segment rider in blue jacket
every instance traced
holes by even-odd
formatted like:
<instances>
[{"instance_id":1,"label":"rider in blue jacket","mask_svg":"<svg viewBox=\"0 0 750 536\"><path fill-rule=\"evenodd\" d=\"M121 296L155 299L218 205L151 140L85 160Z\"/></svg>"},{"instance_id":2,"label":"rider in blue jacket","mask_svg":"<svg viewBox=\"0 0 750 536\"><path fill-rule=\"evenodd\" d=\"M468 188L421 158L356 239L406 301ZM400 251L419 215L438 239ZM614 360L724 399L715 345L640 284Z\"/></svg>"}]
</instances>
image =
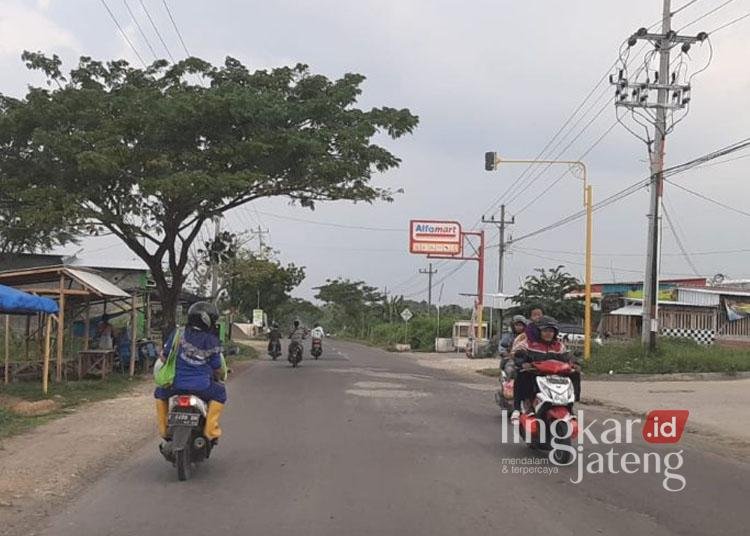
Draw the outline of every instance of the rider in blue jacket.
<instances>
[{"instance_id":1,"label":"rider in blue jacket","mask_svg":"<svg viewBox=\"0 0 750 536\"><path fill-rule=\"evenodd\" d=\"M227 399L226 389L223 382L226 373L220 340L215 332L215 326L219 316L218 310L213 304L206 302L196 302L189 308L187 324L179 340L179 348L176 357L174 381L170 387L157 387L155 391L158 424L161 436L167 440L168 428L168 401L171 396L179 394L192 394L208 402L208 407L204 435L210 440L216 440L221 434L219 420ZM163 360L169 355L177 335L176 330L168 338L164 347Z\"/></svg>"}]
</instances>

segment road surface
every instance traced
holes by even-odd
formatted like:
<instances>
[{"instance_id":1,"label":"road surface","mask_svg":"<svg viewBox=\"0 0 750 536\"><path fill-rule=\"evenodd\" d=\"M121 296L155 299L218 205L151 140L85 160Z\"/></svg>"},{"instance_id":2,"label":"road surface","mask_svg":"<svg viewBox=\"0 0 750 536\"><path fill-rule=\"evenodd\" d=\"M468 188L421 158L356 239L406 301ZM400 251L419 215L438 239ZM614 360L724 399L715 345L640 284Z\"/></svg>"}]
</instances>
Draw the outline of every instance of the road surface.
<instances>
[{"instance_id":1,"label":"road surface","mask_svg":"<svg viewBox=\"0 0 750 536\"><path fill-rule=\"evenodd\" d=\"M177 482L174 469L160 457L154 443L148 444L91 487L65 511L53 517L43 533L52 536L213 535L412 535L507 534L592 535L747 534L750 473L746 464L683 445L684 466L678 471L687 481L686 490L673 494L662 489L663 474L648 473L589 476L575 485L576 469L537 464L534 475L518 473L534 454L523 445L500 444L500 413L492 401L493 384L487 379L464 380L447 372L423 368L407 358L349 343L327 340L323 360L306 360L295 370L283 360L258 362L240 372L230 384L230 399L223 423L225 436L209 462L198 468L190 482ZM640 444L629 447L640 456L647 447ZM589 417L607 418L602 413L590 412Z\"/></svg>"}]
</instances>

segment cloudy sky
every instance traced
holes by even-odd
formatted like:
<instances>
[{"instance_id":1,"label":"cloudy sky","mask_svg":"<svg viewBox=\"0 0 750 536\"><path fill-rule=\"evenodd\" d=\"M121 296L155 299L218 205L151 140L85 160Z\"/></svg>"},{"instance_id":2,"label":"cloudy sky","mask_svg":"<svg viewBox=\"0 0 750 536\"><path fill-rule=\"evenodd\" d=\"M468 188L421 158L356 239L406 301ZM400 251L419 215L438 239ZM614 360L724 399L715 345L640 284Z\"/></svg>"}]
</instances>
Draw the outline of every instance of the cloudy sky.
<instances>
[{"instance_id":1,"label":"cloudy sky","mask_svg":"<svg viewBox=\"0 0 750 536\"><path fill-rule=\"evenodd\" d=\"M454 219L467 229L476 227L482 214L496 214L502 200L517 220L509 232L517 238L580 210L581 182L569 175L555 183L564 168L534 168L504 197L500 197L526 168L509 164L493 173L483 172L483 152L494 149L509 158L533 158L543 149L614 62L624 39L639 27L651 25L661 17L660 0L634 0L630 2L471 0L319 0L229 1L167 0L190 53L216 63L231 54L253 69L303 62L331 78L353 71L367 75L361 106L407 107L420 116L421 124L411 137L386 143L404 161L399 169L377 177L378 184L405 190L392 204L358 205L330 203L310 212L280 200L263 200L229 214L224 224L236 232L259 226L270 233L263 236L285 259L307 267L308 277L297 294L311 298L313 288L328 277L345 276L418 298L426 296L426 277L416 274L429 261L407 252L408 222L411 218ZM23 67L19 56L24 49L58 52L69 66L82 54L104 59L123 57L137 64L137 57L120 34L101 0L0 0L0 92L16 96L40 79ZM692 111L667 139L667 166L677 164L750 136L749 17L712 35L713 57L710 67L693 80ZM599 140L585 157L596 200L605 198L647 175L645 145L616 121L611 89L602 83L552 144L550 156L577 159ZM744 232L749 217L723 208L667 184L666 208L695 269L706 277L720 272L735 278L750 277L748 241ZM643 269L648 193L643 190L595 214L595 281L638 280ZM505 291L513 291L534 268L565 264L574 275L583 276L583 220L515 243L506 261ZM161 0L105 0L144 60L167 54L144 10L144 4L171 54L178 60L186 55ZM676 175L675 182L738 209L750 211L750 157ZM442 302L469 302L458 294L476 291L476 265L437 262L436 293L443 287ZM683 30L690 34L713 30L749 12L750 0L735 0ZM670 230L664 227L663 272L672 276L694 274ZM84 242L84 256L129 263L133 256L109 237ZM691 3L673 17L678 29L723 4L725 0L680 0L673 9ZM706 45L694 48L684 66L692 72L705 65L709 55ZM488 291L494 291L497 271L496 249L489 249L487 265ZM488 245L497 244L496 228L488 227ZM125 6L129 6L147 37L147 44Z\"/></svg>"}]
</instances>

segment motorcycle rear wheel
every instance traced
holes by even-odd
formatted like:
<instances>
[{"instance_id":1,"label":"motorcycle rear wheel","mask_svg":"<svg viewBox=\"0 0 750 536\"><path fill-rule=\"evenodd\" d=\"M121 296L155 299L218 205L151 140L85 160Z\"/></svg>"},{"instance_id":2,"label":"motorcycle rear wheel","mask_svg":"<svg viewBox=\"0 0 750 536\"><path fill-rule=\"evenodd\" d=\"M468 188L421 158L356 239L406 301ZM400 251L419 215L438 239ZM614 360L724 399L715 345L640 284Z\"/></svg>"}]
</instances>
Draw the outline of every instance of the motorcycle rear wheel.
<instances>
[{"instance_id":1,"label":"motorcycle rear wheel","mask_svg":"<svg viewBox=\"0 0 750 536\"><path fill-rule=\"evenodd\" d=\"M189 448L179 449L175 454L175 464L177 469L178 479L180 481L184 481L190 478L191 472L191 468L190 453Z\"/></svg>"}]
</instances>

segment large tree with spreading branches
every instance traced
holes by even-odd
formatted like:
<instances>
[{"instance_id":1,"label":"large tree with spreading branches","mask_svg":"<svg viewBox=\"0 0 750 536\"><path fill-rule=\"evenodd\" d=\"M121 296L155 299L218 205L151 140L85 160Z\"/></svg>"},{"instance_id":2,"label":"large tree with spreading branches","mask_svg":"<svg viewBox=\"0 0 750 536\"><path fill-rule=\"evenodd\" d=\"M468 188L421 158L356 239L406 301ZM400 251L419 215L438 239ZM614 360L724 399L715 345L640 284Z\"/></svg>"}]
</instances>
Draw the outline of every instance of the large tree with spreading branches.
<instances>
[{"instance_id":1,"label":"large tree with spreading branches","mask_svg":"<svg viewBox=\"0 0 750 536\"><path fill-rule=\"evenodd\" d=\"M364 76L349 73L336 80L312 73L306 65L251 72L237 59L229 58L219 67L194 57L171 65L162 59L141 70L121 61L100 62L84 56L66 77L59 57L27 52L22 56L29 68L46 74L48 87L30 87L25 97L18 99L0 95L0 181L14 180L40 195L64 201L68 224L94 232L111 232L148 265L163 303L165 331L174 325L179 293L185 280L190 248L207 219L262 197L285 196L310 209L319 201L348 200L369 202L392 199L392 191L372 185L372 175L399 166L399 158L372 140L381 131L395 139L413 131L419 119L408 110L383 107L364 110L356 107Z\"/></svg>"}]
</instances>

